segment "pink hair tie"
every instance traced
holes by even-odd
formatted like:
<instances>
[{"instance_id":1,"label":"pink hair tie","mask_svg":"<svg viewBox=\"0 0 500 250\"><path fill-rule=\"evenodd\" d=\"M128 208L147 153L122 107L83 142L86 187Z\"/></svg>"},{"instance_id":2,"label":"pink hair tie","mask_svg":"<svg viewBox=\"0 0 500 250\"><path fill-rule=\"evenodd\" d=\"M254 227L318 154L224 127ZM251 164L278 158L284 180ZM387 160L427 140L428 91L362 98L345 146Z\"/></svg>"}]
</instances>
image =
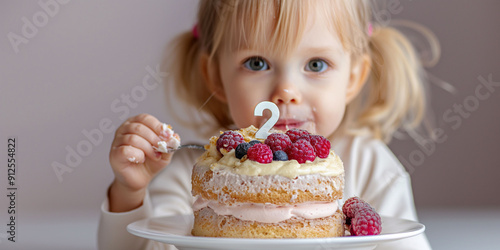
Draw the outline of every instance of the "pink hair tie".
<instances>
[{"instance_id":1,"label":"pink hair tie","mask_svg":"<svg viewBox=\"0 0 500 250\"><path fill-rule=\"evenodd\" d=\"M371 38L373 31L373 27L371 21L368 25L368 31L367 29L368 36L370 36Z\"/></svg>"},{"instance_id":2,"label":"pink hair tie","mask_svg":"<svg viewBox=\"0 0 500 250\"><path fill-rule=\"evenodd\" d=\"M198 27L198 26L196 23L193 27L192 32L194 38L197 39L199 38Z\"/></svg>"}]
</instances>

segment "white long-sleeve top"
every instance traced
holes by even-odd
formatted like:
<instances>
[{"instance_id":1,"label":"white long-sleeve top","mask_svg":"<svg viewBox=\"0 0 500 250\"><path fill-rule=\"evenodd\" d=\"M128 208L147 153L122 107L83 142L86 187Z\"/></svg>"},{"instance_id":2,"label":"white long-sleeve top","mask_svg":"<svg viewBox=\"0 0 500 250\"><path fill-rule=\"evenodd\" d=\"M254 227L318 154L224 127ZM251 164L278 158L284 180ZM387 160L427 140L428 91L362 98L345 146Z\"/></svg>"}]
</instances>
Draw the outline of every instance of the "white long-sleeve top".
<instances>
[{"instance_id":1,"label":"white long-sleeve top","mask_svg":"<svg viewBox=\"0 0 500 250\"><path fill-rule=\"evenodd\" d=\"M345 172L344 200L354 196L358 196L372 205L380 215L412 220L417 221L409 175L387 146L381 141L364 136L341 136L332 141L332 147L342 160L344 164ZM109 211L107 198L102 204L98 234L98 248L103 250L124 249L176 249L172 246L134 236L126 231L126 226L135 221L146 218L182 214L189 214L193 213L191 206L194 200L191 194L191 173L193 165L202 152L187 149L176 152L171 162L151 183L145 198L141 207L131 211L122 213L113 213ZM379 245L376 249L416 249L420 250L431 249L424 233L418 236Z\"/></svg>"}]
</instances>

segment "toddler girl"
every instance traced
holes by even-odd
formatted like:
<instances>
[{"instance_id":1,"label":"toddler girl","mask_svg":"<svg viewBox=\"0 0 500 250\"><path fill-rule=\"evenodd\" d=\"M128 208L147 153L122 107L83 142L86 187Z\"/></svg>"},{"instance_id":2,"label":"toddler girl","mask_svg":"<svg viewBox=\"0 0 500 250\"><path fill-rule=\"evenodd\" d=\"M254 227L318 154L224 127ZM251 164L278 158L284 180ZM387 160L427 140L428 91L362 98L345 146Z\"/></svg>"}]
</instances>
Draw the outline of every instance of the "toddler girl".
<instances>
[{"instance_id":1,"label":"toddler girl","mask_svg":"<svg viewBox=\"0 0 500 250\"><path fill-rule=\"evenodd\" d=\"M395 29L372 24L370 0L344 1L327 0L301 1L201 0L196 25L193 30L180 35L175 41L166 71L173 75L179 95L194 107L211 115L220 129L263 125L265 118L253 116L254 107L261 101L271 101L278 105L281 115L274 128L279 129L302 128L329 138L335 151L345 163L345 198L358 196L370 203L381 215L416 220L409 175L384 143L389 141L395 131L401 128L408 131L414 130L422 120L425 107L425 100L419 60L409 41ZM153 146L168 136L162 132L162 123L152 116L143 114L129 119L118 128L110 152L110 162L116 178L108 190L107 200L103 203L99 231L99 245L101 249L137 249L169 246L135 237L126 232L126 224L149 217L191 213L190 173L195 161L202 152L191 150L180 150L175 155L156 152ZM424 234L416 237L380 245L380 249L430 249Z\"/></svg>"}]
</instances>

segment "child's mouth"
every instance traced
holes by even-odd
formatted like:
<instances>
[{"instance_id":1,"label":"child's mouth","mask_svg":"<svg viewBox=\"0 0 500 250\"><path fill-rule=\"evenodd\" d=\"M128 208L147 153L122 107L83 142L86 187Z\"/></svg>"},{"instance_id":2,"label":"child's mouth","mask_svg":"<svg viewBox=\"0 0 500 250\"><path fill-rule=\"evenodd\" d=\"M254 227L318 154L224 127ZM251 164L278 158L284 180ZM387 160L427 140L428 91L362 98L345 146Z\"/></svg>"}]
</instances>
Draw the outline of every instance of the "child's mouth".
<instances>
[{"instance_id":1,"label":"child's mouth","mask_svg":"<svg viewBox=\"0 0 500 250\"><path fill-rule=\"evenodd\" d=\"M277 130L287 131L287 130L295 128L304 128L306 123L309 121L298 120L292 119L280 119L274 126L273 128Z\"/></svg>"}]
</instances>

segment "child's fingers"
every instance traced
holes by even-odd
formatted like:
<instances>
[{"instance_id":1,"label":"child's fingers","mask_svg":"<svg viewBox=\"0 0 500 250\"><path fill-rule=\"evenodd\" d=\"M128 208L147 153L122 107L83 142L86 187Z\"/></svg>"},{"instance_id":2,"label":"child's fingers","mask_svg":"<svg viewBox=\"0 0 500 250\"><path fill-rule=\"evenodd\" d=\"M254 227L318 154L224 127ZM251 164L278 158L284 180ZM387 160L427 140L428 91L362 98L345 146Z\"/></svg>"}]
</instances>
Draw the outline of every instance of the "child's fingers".
<instances>
[{"instance_id":1,"label":"child's fingers","mask_svg":"<svg viewBox=\"0 0 500 250\"><path fill-rule=\"evenodd\" d=\"M140 114L129 119L130 124L131 123L140 123L146 126L152 130L156 135L160 135L163 130L162 127L163 123L161 122L155 117L151 115L147 114Z\"/></svg>"},{"instance_id":2,"label":"child's fingers","mask_svg":"<svg viewBox=\"0 0 500 250\"><path fill-rule=\"evenodd\" d=\"M123 145L116 148L111 153L111 157L115 159L119 159L120 163L128 164L129 163L139 164L145 162L145 154L142 150L130 145Z\"/></svg>"},{"instance_id":3,"label":"child's fingers","mask_svg":"<svg viewBox=\"0 0 500 250\"><path fill-rule=\"evenodd\" d=\"M120 128L120 132L115 136L118 137L123 136L129 134L133 134L138 135L142 137L147 141L148 141L150 145L154 146L157 145L160 140L161 140L157 134L147 126L141 123L137 122L129 122L125 124Z\"/></svg>"},{"instance_id":4,"label":"child's fingers","mask_svg":"<svg viewBox=\"0 0 500 250\"><path fill-rule=\"evenodd\" d=\"M132 146L135 148L142 150L146 156L150 158L155 160L159 160L160 156L156 154L156 153L151 144L152 143L140 135L136 134L121 134L123 135L118 135L117 142L115 146L115 147L128 146Z\"/></svg>"},{"instance_id":5,"label":"child's fingers","mask_svg":"<svg viewBox=\"0 0 500 250\"><path fill-rule=\"evenodd\" d=\"M161 160L165 162L167 165L170 162L172 157L173 153L162 153L156 152L162 155L160 155Z\"/></svg>"}]
</instances>

